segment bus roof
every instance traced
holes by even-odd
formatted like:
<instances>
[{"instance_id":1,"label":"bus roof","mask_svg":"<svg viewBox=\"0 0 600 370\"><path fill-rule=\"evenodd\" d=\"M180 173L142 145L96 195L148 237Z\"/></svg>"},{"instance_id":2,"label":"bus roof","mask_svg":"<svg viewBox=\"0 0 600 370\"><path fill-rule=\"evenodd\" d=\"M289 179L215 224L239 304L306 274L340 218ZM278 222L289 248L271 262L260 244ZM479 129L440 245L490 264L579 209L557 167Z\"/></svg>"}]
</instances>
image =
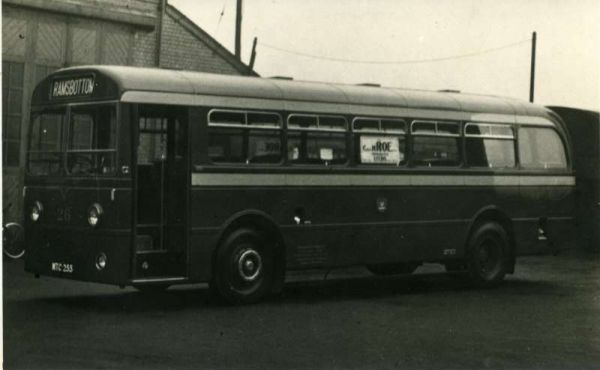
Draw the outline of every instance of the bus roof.
<instances>
[{"instance_id":1,"label":"bus roof","mask_svg":"<svg viewBox=\"0 0 600 370\"><path fill-rule=\"evenodd\" d=\"M160 101L172 101L176 104L188 104L193 96L210 96L281 101L405 108L410 109L424 109L505 115L549 117L548 109L512 98L451 92L442 92L370 86L298 81L245 76L235 76L165 69L118 66L92 65L66 68L55 72L45 80L47 89L52 80L69 76L90 75L101 76L116 86L116 98L131 101L145 102L149 96L164 97ZM42 103L46 93L34 95L33 105Z\"/></svg>"}]
</instances>

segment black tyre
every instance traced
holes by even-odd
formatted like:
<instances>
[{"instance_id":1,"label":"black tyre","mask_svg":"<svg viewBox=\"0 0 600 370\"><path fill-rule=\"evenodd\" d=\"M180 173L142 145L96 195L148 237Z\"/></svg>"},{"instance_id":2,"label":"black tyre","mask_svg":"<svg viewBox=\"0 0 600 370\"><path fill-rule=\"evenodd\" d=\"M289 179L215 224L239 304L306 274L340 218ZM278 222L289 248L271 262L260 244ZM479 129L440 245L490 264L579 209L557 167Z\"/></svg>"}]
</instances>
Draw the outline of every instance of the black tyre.
<instances>
[{"instance_id":1,"label":"black tyre","mask_svg":"<svg viewBox=\"0 0 600 370\"><path fill-rule=\"evenodd\" d=\"M409 263L393 263L385 264L367 265L367 269L371 272L376 275L385 275L383 276L402 274L411 274L418 268L419 264L411 262Z\"/></svg>"},{"instance_id":2,"label":"black tyre","mask_svg":"<svg viewBox=\"0 0 600 370\"><path fill-rule=\"evenodd\" d=\"M508 271L510 246L508 237L506 232L500 224L493 222L483 224L477 228L470 238L468 248L468 269L470 277L476 284L485 286L494 285L500 282Z\"/></svg>"},{"instance_id":3,"label":"black tyre","mask_svg":"<svg viewBox=\"0 0 600 370\"><path fill-rule=\"evenodd\" d=\"M9 223L4 226L3 231L3 251L4 255L10 259L18 259L22 257L25 253L24 244L24 231L22 226L17 223Z\"/></svg>"},{"instance_id":4,"label":"black tyre","mask_svg":"<svg viewBox=\"0 0 600 370\"><path fill-rule=\"evenodd\" d=\"M465 272L468 270L468 266L466 262L462 261L449 261L444 263L445 268L446 272L451 273L458 273Z\"/></svg>"},{"instance_id":5,"label":"black tyre","mask_svg":"<svg viewBox=\"0 0 600 370\"><path fill-rule=\"evenodd\" d=\"M216 254L211 289L228 303L233 304L246 304L255 302L263 298L270 293L274 278L274 255L273 246L269 243L255 230L243 228L232 232L219 247Z\"/></svg>"}]
</instances>

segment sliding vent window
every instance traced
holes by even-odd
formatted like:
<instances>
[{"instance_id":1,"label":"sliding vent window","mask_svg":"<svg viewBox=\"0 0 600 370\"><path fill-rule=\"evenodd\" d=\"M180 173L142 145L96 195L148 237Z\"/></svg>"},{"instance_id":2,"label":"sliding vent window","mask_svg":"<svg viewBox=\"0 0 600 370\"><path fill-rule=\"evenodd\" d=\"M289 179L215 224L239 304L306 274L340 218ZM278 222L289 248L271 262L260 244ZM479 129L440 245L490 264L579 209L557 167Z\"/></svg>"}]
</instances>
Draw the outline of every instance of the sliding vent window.
<instances>
[{"instance_id":1,"label":"sliding vent window","mask_svg":"<svg viewBox=\"0 0 600 370\"><path fill-rule=\"evenodd\" d=\"M275 164L280 162L282 158L281 141L281 118L277 113L263 112L231 111L214 110L209 113L209 143L208 154L212 161L216 163L268 164Z\"/></svg>"},{"instance_id":2,"label":"sliding vent window","mask_svg":"<svg viewBox=\"0 0 600 370\"><path fill-rule=\"evenodd\" d=\"M291 163L298 164L331 165L347 163L346 144L347 121L341 116L292 114L288 118L288 159Z\"/></svg>"},{"instance_id":3,"label":"sliding vent window","mask_svg":"<svg viewBox=\"0 0 600 370\"><path fill-rule=\"evenodd\" d=\"M499 168L511 168L515 167L515 138L511 127L506 125L471 123L467 123L465 127L466 147L466 156L467 164L472 167Z\"/></svg>"},{"instance_id":4,"label":"sliding vent window","mask_svg":"<svg viewBox=\"0 0 600 370\"><path fill-rule=\"evenodd\" d=\"M519 129L519 145L520 161L523 168L530 169L563 169L567 168L567 162L565 148L557 132L551 128L523 127Z\"/></svg>"},{"instance_id":5,"label":"sliding vent window","mask_svg":"<svg viewBox=\"0 0 600 370\"><path fill-rule=\"evenodd\" d=\"M411 126L411 132L413 137L412 150L412 161L414 165L428 167L448 167L457 166L461 164L460 151L460 125L455 122L414 121Z\"/></svg>"},{"instance_id":6,"label":"sliding vent window","mask_svg":"<svg viewBox=\"0 0 600 370\"><path fill-rule=\"evenodd\" d=\"M397 166L405 164L406 132L406 124L403 120L398 120L371 118L358 118L353 121L353 130L355 134L355 143L359 157L358 159L360 163L374 165L388 165Z\"/></svg>"},{"instance_id":7,"label":"sliding vent window","mask_svg":"<svg viewBox=\"0 0 600 370\"><path fill-rule=\"evenodd\" d=\"M71 109L70 121L68 134L67 161L67 171L73 175L101 175L114 174L116 167L116 107L112 105L90 105L88 106L76 106Z\"/></svg>"},{"instance_id":8,"label":"sliding vent window","mask_svg":"<svg viewBox=\"0 0 600 370\"><path fill-rule=\"evenodd\" d=\"M66 116L66 112L64 108L56 110L51 110L32 113L27 165L28 173L35 176L51 175L60 173L62 166L62 140L64 123Z\"/></svg>"}]
</instances>

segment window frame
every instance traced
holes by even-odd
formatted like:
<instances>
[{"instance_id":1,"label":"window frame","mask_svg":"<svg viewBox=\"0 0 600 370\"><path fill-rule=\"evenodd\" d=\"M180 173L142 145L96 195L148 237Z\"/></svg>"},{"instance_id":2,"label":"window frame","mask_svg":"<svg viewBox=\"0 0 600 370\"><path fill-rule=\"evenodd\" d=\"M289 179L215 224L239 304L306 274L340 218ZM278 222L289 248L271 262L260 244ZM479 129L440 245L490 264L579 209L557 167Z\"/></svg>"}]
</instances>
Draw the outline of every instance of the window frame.
<instances>
[{"instance_id":1,"label":"window frame","mask_svg":"<svg viewBox=\"0 0 600 370\"><path fill-rule=\"evenodd\" d=\"M210 137L211 133L211 128L242 130L242 151L245 151L246 161L240 162L214 161L210 156L209 150L210 144L206 148L206 157L211 165L226 166L274 166L281 165L286 160L286 154L283 148L285 144L283 136L284 127L282 115L278 112L273 111L251 110L220 108L210 108L206 116L207 122L207 136ZM280 142L279 161L271 163L254 163L248 160L248 154L251 131L277 132ZM243 114L244 119L244 123L234 123L232 124L220 122L211 122L211 115L216 112L225 113ZM259 125L251 125L248 118L249 114L258 114L271 115L277 118L277 126Z\"/></svg>"},{"instance_id":2,"label":"window frame","mask_svg":"<svg viewBox=\"0 0 600 370\"><path fill-rule=\"evenodd\" d=\"M339 133L341 132L348 133L348 120L343 115L321 114L312 114L296 113L292 113L288 115L286 121L286 126L287 130L298 131L307 131L330 132ZM312 117L316 119L317 128L290 127L290 118L294 117ZM341 118L344 122L345 128L341 129L323 128L320 127L320 117Z\"/></svg>"},{"instance_id":3,"label":"window frame","mask_svg":"<svg viewBox=\"0 0 600 370\"><path fill-rule=\"evenodd\" d=\"M348 144L349 134L351 133L348 121L344 115L328 114L302 113L294 112L296 113L289 113L286 118L285 143L285 162L293 166L309 166L315 168L346 167L350 162L350 158L352 154ZM288 143L290 137L290 133L298 133L296 132L315 133L322 133L343 134L345 155L344 162L340 163L330 164L326 161L320 164L310 163L294 163L289 157ZM315 118L316 124L316 128L290 127L290 119L294 117L308 117ZM326 117L340 119L344 124L344 128L337 129L333 128L320 128L320 117Z\"/></svg>"},{"instance_id":4,"label":"window frame","mask_svg":"<svg viewBox=\"0 0 600 370\"><path fill-rule=\"evenodd\" d=\"M438 170L454 169L464 167L465 163L464 144L464 139L462 126L463 126L461 121L440 120L416 119L412 119L410 125L410 137L408 166L412 168ZM414 152L415 137L441 137L458 139L457 146L458 160L455 165L447 166L428 166L417 164L415 163ZM419 123L434 124L435 130L434 132L422 132L424 133L414 132L414 126ZM451 124L457 126L457 132L456 134L440 132L438 127L440 123L443 124Z\"/></svg>"},{"instance_id":5,"label":"window frame","mask_svg":"<svg viewBox=\"0 0 600 370\"><path fill-rule=\"evenodd\" d=\"M29 125L27 128L27 136L26 140L24 172L28 176L37 177L35 176L43 177L62 176L66 175L66 153L65 148L67 137L66 131L70 112L70 108L68 104L58 104L54 105L46 105L32 108L30 112ZM49 111L56 111L64 109L64 115L62 119L59 139L60 137L60 144L57 152L49 151L31 150L31 148L33 137L33 119L39 115ZM56 173L48 174L42 174L38 175L34 174L30 171L30 157L31 153L59 153L59 158L60 168Z\"/></svg>"},{"instance_id":6,"label":"window frame","mask_svg":"<svg viewBox=\"0 0 600 370\"><path fill-rule=\"evenodd\" d=\"M91 177L117 177L120 172L118 168L120 154L118 149L120 140L120 129L121 105L119 100L108 100L106 101L78 102L79 103L67 103L67 115L65 125L63 141L63 162L64 172L67 176L88 178ZM88 106L100 106L105 105L113 106L115 109L115 130L114 149L108 149L74 150L69 150L69 141L71 137L71 125L72 111L73 107ZM89 153L93 154L98 153L114 153L114 162L115 164L114 171L104 174L96 174L92 176L84 174L72 173L68 168L68 157L69 153Z\"/></svg>"},{"instance_id":7,"label":"window frame","mask_svg":"<svg viewBox=\"0 0 600 370\"><path fill-rule=\"evenodd\" d=\"M394 117L379 117L357 116L352 119L352 144L358 147L355 154L356 165L372 168L394 168L407 167L409 163L408 152L409 147L408 132L408 125L405 119ZM369 137L380 136L393 137L398 139L403 138L404 143L404 147L400 148L400 140L399 143L399 149L405 149L403 161L395 165L384 163L365 163L361 161L360 138L363 136ZM378 130L372 129L357 129L355 123L361 120L370 121L374 121L378 123ZM382 126L384 121L395 122L401 122L403 125L403 131L398 130L385 131Z\"/></svg>"},{"instance_id":8,"label":"window frame","mask_svg":"<svg viewBox=\"0 0 600 370\"><path fill-rule=\"evenodd\" d=\"M463 162L466 167L479 170L486 169L496 171L509 170L507 171L518 169L520 165L519 163L518 142L518 134L517 136L518 129L515 125L510 123L488 122L466 121L463 126L464 146ZM514 165L510 167L494 167L474 166L469 163L469 157L466 148L468 139L479 138L483 140L488 139L508 141L512 141L512 145L514 157ZM467 129L473 126L486 126L490 128L490 134L471 134L467 133ZM491 134L491 127L508 127L511 131L512 135L499 135Z\"/></svg>"},{"instance_id":9,"label":"window frame","mask_svg":"<svg viewBox=\"0 0 600 370\"><path fill-rule=\"evenodd\" d=\"M519 170L538 173L543 172L567 172L571 171L572 166L569 147L565 137L555 125L549 124L539 125L541 124L533 124L523 123L516 126L516 147L518 166ZM555 132L559 139L562 146L565 159L565 167L545 168L533 168L523 167L521 159L520 143L519 142L521 129L547 129Z\"/></svg>"}]
</instances>

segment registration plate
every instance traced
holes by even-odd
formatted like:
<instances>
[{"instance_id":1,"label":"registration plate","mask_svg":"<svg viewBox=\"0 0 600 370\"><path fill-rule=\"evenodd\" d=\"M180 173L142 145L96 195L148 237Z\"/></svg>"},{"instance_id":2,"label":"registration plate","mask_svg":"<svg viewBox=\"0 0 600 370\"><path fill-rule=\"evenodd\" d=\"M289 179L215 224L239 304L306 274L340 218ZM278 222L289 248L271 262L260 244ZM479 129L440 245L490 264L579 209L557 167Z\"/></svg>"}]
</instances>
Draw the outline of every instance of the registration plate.
<instances>
[{"instance_id":1,"label":"registration plate","mask_svg":"<svg viewBox=\"0 0 600 370\"><path fill-rule=\"evenodd\" d=\"M57 262L52 262L51 265L51 270L53 271L67 273L73 273L73 266L74 265L65 263Z\"/></svg>"}]
</instances>

